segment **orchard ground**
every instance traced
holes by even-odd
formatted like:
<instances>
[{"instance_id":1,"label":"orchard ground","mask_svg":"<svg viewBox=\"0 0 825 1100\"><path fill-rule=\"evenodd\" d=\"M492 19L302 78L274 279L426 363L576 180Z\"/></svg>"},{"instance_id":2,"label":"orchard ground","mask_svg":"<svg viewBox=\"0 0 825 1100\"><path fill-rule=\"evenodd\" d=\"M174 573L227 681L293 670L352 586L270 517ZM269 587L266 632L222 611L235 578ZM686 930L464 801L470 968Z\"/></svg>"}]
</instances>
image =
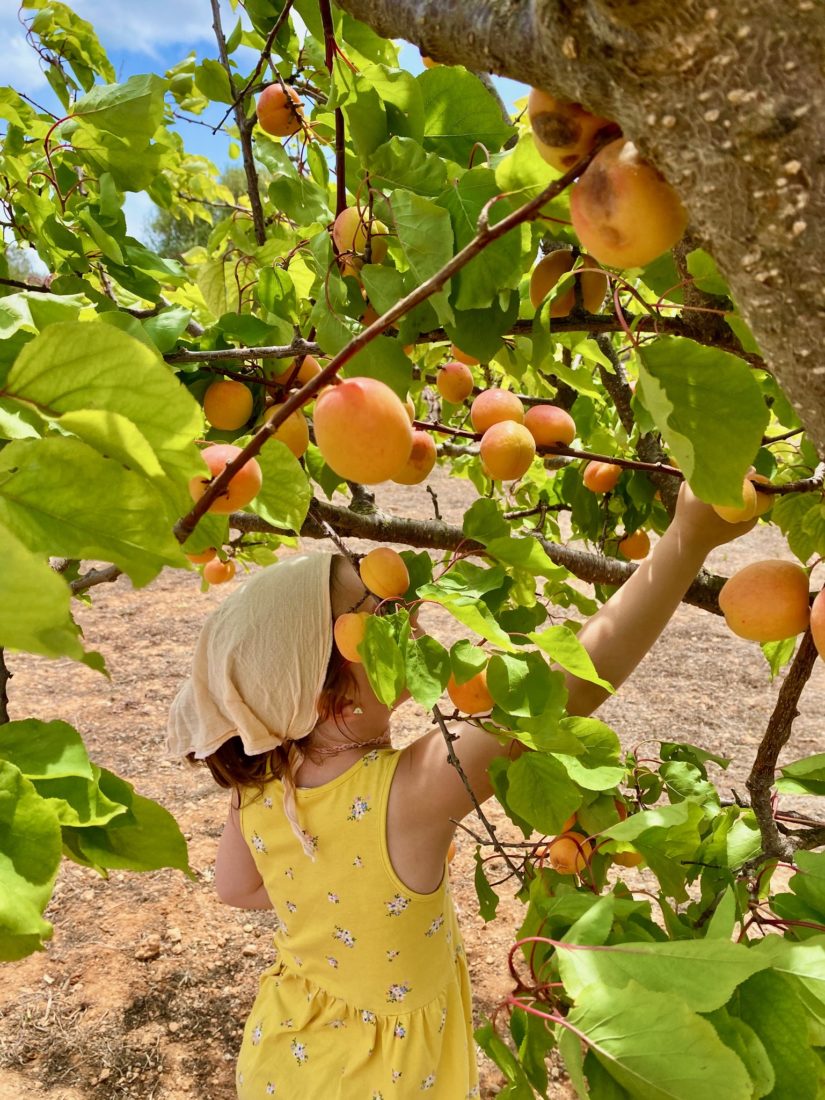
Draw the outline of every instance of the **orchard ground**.
<instances>
[{"instance_id":1,"label":"orchard ground","mask_svg":"<svg viewBox=\"0 0 825 1100\"><path fill-rule=\"evenodd\" d=\"M95 608L79 613L88 647L105 653L112 682L74 663L12 655L11 718L67 719L83 732L93 759L128 779L140 793L156 799L175 815L189 840L197 882L169 870L143 875L114 872L108 882L70 862L64 864L48 915L56 932L46 951L4 968L0 1002L0 1100L126 1100L233 1100L234 1061L259 972L272 960L270 912L234 910L218 902L212 883L214 859L228 799L206 772L163 760L163 740L167 707L187 670L194 641L206 612L231 592L236 581L201 595L197 575L166 572L147 588L135 593L124 578L94 591ZM631 749L650 738L688 741L733 758L720 790L745 795L745 780L782 681L772 684L758 646L733 637L722 619L684 605L636 674L598 713ZM476 1023L481 1023L511 986L506 959L523 911L504 885L498 919L487 927L478 915L473 880L475 842L460 830L450 876L465 936L474 990ZM825 750L825 666L819 661L802 697L791 741L780 763ZM727 576L753 560L791 556L778 529L762 526L745 538L715 551L708 565ZM376 500L386 511L431 519L433 504L424 487L379 486ZM457 524L474 497L470 484L435 472L431 478L443 519ZM394 743L403 746L429 728L429 717L412 701L400 708L394 724ZM425 608L421 623L446 642L463 636L459 625ZM482 1097L493 1098L505 1082L498 1070L481 1057ZM523 839L492 804L487 809L502 838ZM567 1100L574 1095L555 1068L552 1100ZM783 799L782 805L817 812L812 801ZM350 544L364 553L372 544ZM643 885L632 871L627 880Z\"/></svg>"}]
</instances>

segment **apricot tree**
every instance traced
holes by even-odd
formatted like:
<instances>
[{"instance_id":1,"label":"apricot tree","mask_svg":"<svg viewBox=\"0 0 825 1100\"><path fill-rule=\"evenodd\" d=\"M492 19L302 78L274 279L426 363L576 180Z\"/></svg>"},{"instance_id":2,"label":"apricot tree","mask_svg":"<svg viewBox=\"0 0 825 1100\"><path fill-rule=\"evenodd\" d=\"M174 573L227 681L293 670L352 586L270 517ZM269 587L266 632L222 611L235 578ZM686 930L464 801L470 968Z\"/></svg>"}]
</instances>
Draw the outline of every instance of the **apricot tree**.
<instances>
[{"instance_id":1,"label":"apricot tree","mask_svg":"<svg viewBox=\"0 0 825 1100\"><path fill-rule=\"evenodd\" d=\"M810 577L825 551L823 375L811 351L822 312L821 145L821 13L807 0L782 8L611 2L360 0L249 0L228 36L213 0L214 56L119 82L93 28L60 3L23 0L22 13L56 99L46 107L10 88L1 88L0 215L6 242L34 251L44 276L20 280L0 263L0 958L14 960L42 947L54 930L44 916L62 855L92 869L188 867L185 841L170 815L88 757L80 729L15 712L9 680L20 652L75 659L104 672L103 658L85 647L71 609L81 595L105 615L105 584L124 575L140 589L166 568L202 569L203 585L232 582L237 568L266 567L297 538L330 538L352 558L351 537L379 544L363 568L380 608L339 617L334 636L346 659L362 662L378 697L390 704L406 689L444 733L446 754L460 772L449 724L461 715L534 750L490 769L497 799L525 841L504 845L477 806L477 888L482 916L493 920L498 899L485 871L498 859L526 905L521 938L510 953L515 986L505 1008L476 1038L508 1074L508 1096L548 1095L546 1052L557 1048L581 1097L819 1096L822 1068L825 825L780 807L778 794L825 795L823 754L777 766L824 636L825 606ZM574 611L590 615L669 526L681 480L725 515L775 524L795 556L792 610L749 632L764 645L766 675L787 671L747 779L748 798L723 799L713 779L730 761L709 749L659 738L654 755L640 760L601 720L567 715L564 670L609 692L577 638ZM461 525L428 519L383 515L369 486L425 484L436 463L474 490ZM208 242L174 261L130 233L122 209L128 191L142 192L173 217L209 225ZM244 163L246 194L228 192L211 162L188 155L175 117L193 120L216 105ZM467 636L449 648L413 628L422 602L446 608ZM487 71L531 80L535 138L525 96L511 119ZM744 577L721 600L731 620L765 600L768 581ZM716 615L725 578L701 574L685 599ZM407 37L440 63L410 73L389 34ZM635 251L632 229L655 201L664 214ZM796 865L789 889L771 883L778 861ZM764 1006L772 1000L790 1023L778 1037ZM620 870L643 867L643 885Z\"/></svg>"}]
</instances>

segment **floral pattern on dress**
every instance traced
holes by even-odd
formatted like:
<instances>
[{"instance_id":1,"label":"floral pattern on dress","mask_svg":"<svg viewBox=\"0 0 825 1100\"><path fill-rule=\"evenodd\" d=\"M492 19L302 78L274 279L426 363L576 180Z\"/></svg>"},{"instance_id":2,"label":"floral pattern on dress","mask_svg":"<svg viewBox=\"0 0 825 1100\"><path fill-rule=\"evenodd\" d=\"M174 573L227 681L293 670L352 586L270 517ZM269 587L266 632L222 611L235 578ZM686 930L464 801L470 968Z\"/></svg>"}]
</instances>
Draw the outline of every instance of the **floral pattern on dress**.
<instances>
[{"instance_id":1,"label":"floral pattern on dress","mask_svg":"<svg viewBox=\"0 0 825 1100\"><path fill-rule=\"evenodd\" d=\"M333 938L350 948L354 948L356 941L356 937L348 930L336 925L333 934Z\"/></svg>"},{"instance_id":2,"label":"floral pattern on dress","mask_svg":"<svg viewBox=\"0 0 825 1100\"><path fill-rule=\"evenodd\" d=\"M270 1080L266 1086L266 1091L265 1089L267 1095L275 1095L275 1085Z\"/></svg>"},{"instance_id":3,"label":"floral pattern on dress","mask_svg":"<svg viewBox=\"0 0 825 1100\"><path fill-rule=\"evenodd\" d=\"M339 963L337 959L333 956L327 955L326 958L327 963L334 969L336 969L339 967Z\"/></svg>"},{"instance_id":4,"label":"floral pattern on dress","mask_svg":"<svg viewBox=\"0 0 825 1100\"><path fill-rule=\"evenodd\" d=\"M255 832L252 833L252 843L256 851L263 853L267 853L267 848L263 839Z\"/></svg>"},{"instance_id":5,"label":"floral pattern on dress","mask_svg":"<svg viewBox=\"0 0 825 1100\"><path fill-rule=\"evenodd\" d=\"M392 1069L391 1072L391 1079L393 1084L397 1083L397 1082L403 1075L403 1071Z\"/></svg>"},{"instance_id":6,"label":"floral pattern on dress","mask_svg":"<svg viewBox=\"0 0 825 1100\"><path fill-rule=\"evenodd\" d=\"M309 1060L309 1056L306 1043L303 1042L297 1039L293 1039L291 1043L291 1051L298 1065L302 1066Z\"/></svg>"},{"instance_id":7,"label":"floral pattern on dress","mask_svg":"<svg viewBox=\"0 0 825 1100\"><path fill-rule=\"evenodd\" d=\"M406 983L395 983L390 986L387 992L386 999L388 1003L398 1003L402 1002L411 990L412 987Z\"/></svg>"},{"instance_id":8,"label":"floral pattern on dress","mask_svg":"<svg viewBox=\"0 0 825 1100\"><path fill-rule=\"evenodd\" d=\"M263 798L263 806L268 809L271 809L273 806L273 801L271 797L268 796Z\"/></svg>"},{"instance_id":9,"label":"floral pattern on dress","mask_svg":"<svg viewBox=\"0 0 825 1100\"><path fill-rule=\"evenodd\" d=\"M437 933L444 924L444 918L443 914L441 914L434 919L425 934L427 937L431 937Z\"/></svg>"},{"instance_id":10,"label":"floral pattern on dress","mask_svg":"<svg viewBox=\"0 0 825 1100\"><path fill-rule=\"evenodd\" d=\"M371 809L369 799L359 796L354 799L348 815L347 820L356 821L363 819Z\"/></svg>"},{"instance_id":11,"label":"floral pattern on dress","mask_svg":"<svg viewBox=\"0 0 825 1100\"><path fill-rule=\"evenodd\" d=\"M430 1073L421 1083L420 1087L420 1091L425 1091L434 1087L436 1083L436 1076L434 1073Z\"/></svg>"},{"instance_id":12,"label":"floral pattern on dress","mask_svg":"<svg viewBox=\"0 0 825 1100\"><path fill-rule=\"evenodd\" d=\"M407 1030L404 1024L399 1022L395 1024L393 1033L396 1038L402 1039L406 1038Z\"/></svg>"},{"instance_id":13,"label":"floral pattern on dress","mask_svg":"<svg viewBox=\"0 0 825 1100\"><path fill-rule=\"evenodd\" d=\"M361 1010L361 1018L363 1022L368 1023L376 1023L376 1017L375 1013L369 1010Z\"/></svg>"},{"instance_id":14,"label":"floral pattern on dress","mask_svg":"<svg viewBox=\"0 0 825 1100\"><path fill-rule=\"evenodd\" d=\"M291 913L295 913L297 910L297 905L293 902L288 899L285 903L287 910Z\"/></svg>"},{"instance_id":15,"label":"floral pattern on dress","mask_svg":"<svg viewBox=\"0 0 825 1100\"><path fill-rule=\"evenodd\" d=\"M317 835L312 835L304 830L301 830L304 841L308 844L313 853L317 852L319 839Z\"/></svg>"},{"instance_id":16,"label":"floral pattern on dress","mask_svg":"<svg viewBox=\"0 0 825 1100\"><path fill-rule=\"evenodd\" d=\"M290 879L294 879L294 869L290 866L285 869L284 873L286 877Z\"/></svg>"},{"instance_id":17,"label":"floral pattern on dress","mask_svg":"<svg viewBox=\"0 0 825 1100\"><path fill-rule=\"evenodd\" d=\"M251 1041L254 1046L257 1046L261 1041L263 1033L263 1029L261 1024L257 1024L252 1032Z\"/></svg>"},{"instance_id":18,"label":"floral pattern on dress","mask_svg":"<svg viewBox=\"0 0 825 1100\"><path fill-rule=\"evenodd\" d=\"M379 755L378 750L371 750L362 758L362 762L363 766L367 767L373 763L377 760Z\"/></svg>"},{"instance_id":19,"label":"floral pattern on dress","mask_svg":"<svg viewBox=\"0 0 825 1100\"><path fill-rule=\"evenodd\" d=\"M327 895L328 901L333 904L340 904L340 898L338 894L334 892L330 891Z\"/></svg>"},{"instance_id":20,"label":"floral pattern on dress","mask_svg":"<svg viewBox=\"0 0 825 1100\"><path fill-rule=\"evenodd\" d=\"M406 910L410 903L411 899L400 894L396 893L390 901L385 902L388 916L398 916Z\"/></svg>"},{"instance_id":21,"label":"floral pattern on dress","mask_svg":"<svg viewBox=\"0 0 825 1100\"><path fill-rule=\"evenodd\" d=\"M353 861L353 867L358 868L358 869L363 868L363 861L360 855L356 855Z\"/></svg>"},{"instance_id":22,"label":"floral pattern on dress","mask_svg":"<svg viewBox=\"0 0 825 1100\"><path fill-rule=\"evenodd\" d=\"M396 949L388 949L386 952L386 957L388 962L392 962L400 955L400 951Z\"/></svg>"}]
</instances>

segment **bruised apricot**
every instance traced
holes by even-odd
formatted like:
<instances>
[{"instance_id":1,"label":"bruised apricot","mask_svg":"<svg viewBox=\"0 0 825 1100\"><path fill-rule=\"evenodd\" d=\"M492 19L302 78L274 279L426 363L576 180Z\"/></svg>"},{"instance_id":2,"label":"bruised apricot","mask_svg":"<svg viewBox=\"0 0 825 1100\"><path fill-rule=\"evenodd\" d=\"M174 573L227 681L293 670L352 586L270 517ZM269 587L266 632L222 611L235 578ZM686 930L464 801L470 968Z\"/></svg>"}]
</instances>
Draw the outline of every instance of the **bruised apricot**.
<instances>
[{"instance_id":1,"label":"bruised apricot","mask_svg":"<svg viewBox=\"0 0 825 1100\"><path fill-rule=\"evenodd\" d=\"M811 607L810 612L810 627L813 640L820 657L825 659L825 588L816 595Z\"/></svg>"},{"instance_id":2,"label":"bruised apricot","mask_svg":"<svg viewBox=\"0 0 825 1100\"><path fill-rule=\"evenodd\" d=\"M288 137L298 132L302 127L303 120L302 111L302 102L299 95L292 87L274 83L263 89L257 101L257 119L262 128L271 135L281 137Z\"/></svg>"},{"instance_id":3,"label":"bruised apricot","mask_svg":"<svg viewBox=\"0 0 825 1100\"><path fill-rule=\"evenodd\" d=\"M514 421L520 424L524 422L524 408L520 399L512 392L498 388L490 388L479 393L472 402L470 414L472 424L475 431L479 433L485 433L493 424L507 420Z\"/></svg>"},{"instance_id":4,"label":"bruised apricot","mask_svg":"<svg viewBox=\"0 0 825 1100\"><path fill-rule=\"evenodd\" d=\"M508 420L494 424L484 432L480 445L480 455L484 472L494 480L515 480L523 476L529 468L536 453L536 444L532 435L524 425Z\"/></svg>"},{"instance_id":5,"label":"bruised apricot","mask_svg":"<svg viewBox=\"0 0 825 1100\"><path fill-rule=\"evenodd\" d=\"M584 248L601 263L618 268L631 268L646 265L678 242L687 226L687 214L677 194L658 171L642 158L633 142L620 139L602 148L571 190L571 217L575 231Z\"/></svg>"},{"instance_id":6,"label":"bruised apricot","mask_svg":"<svg viewBox=\"0 0 825 1100\"><path fill-rule=\"evenodd\" d=\"M234 380L219 380L211 384L205 392L203 402L204 413L211 426L219 430L232 431L241 427L249 420L253 407L253 396L251 391L244 383Z\"/></svg>"},{"instance_id":7,"label":"bruised apricot","mask_svg":"<svg viewBox=\"0 0 825 1100\"><path fill-rule=\"evenodd\" d=\"M342 478L364 484L374 484L391 479L401 472L407 462L412 448L413 430L403 403L385 383L372 378L358 377L349 379L324 391L317 400L313 419L316 442L326 463Z\"/></svg>"},{"instance_id":8,"label":"bruised apricot","mask_svg":"<svg viewBox=\"0 0 825 1100\"><path fill-rule=\"evenodd\" d=\"M353 663L363 663L357 648L364 639L367 621L370 616L369 612L349 612L338 617L335 621L333 627L333 632L335 644L344 659Z\"/></svg>"},{"instance_id":9,"label":"bruised apricot","mask_svg":"<svg viewBox=\"0 0 825 1100\"><path fill-rule=\"evenodd\" d=\"M806 629L810 621L808 574L799 564L776 559L770 559L748 564L726 581L719 593L719 604L729 628L740 637L762 643L781 640L798 634Z\"/></svg>"},{"instance_id":10,"label":"bruised apricot","mask_svg":"<svg viewBox=\"0 0 825 1100\"><path fill-rule=\"evenodd\" d=\"M275 430L271 437L278 440L286 445L296 458L302 457L307 450L310 440L308 423L303 413L295 409ZM266 414L266 422L270 421L280 410L282 406L276 403Z\"/></svg>"},{"instance_id":11,"label":"bruised apricot","mask_svg":"<svg viewBox=\"0 0 825 1100\"><path fill-rule=\"evenodd\" d=\"M412 485L419 484L427 478L435 465L437 454L436 444L430 435L426 431L420 430L414 430L413 435L412 449L406 463L398 473L391 479L395 484Z\"/></svg>"},{"instance_id":12,"label":"bruised apricot","mask_svg":"<svg viewBox=\"0 0 825 1100\"><path fill-rule=\"evenodd\" d=\"M561 834L552 840L548 846L550 863L554 870L563 875L571 875L581 873L588 864L592 851L592 846L589 840L575 833L567 832Z\"/></svg>"},{"instance_id":13,"label":"bruised apricot","mask_svg":"<svg viewBox=\"0 0 825 1100\"><path fill-rule=\"evenodd\" d=\"M231 479L226 487L209 506L208 511L219 514L228 514L246 506L259 493L262 483L262 474L260 466L254 458L250 458ZM214 444L201 451L201 457L210 470L211 478L199 476L190 479L189 492L194 501L199 500L210 484L224 469L231 462L241 454L241 448L230 444Z\"/></svg>"},{"instance_id":14,"label":"bruised apricot","mask_svg":"<svg viewBox=\"0 0 825 1100\"><path fill-rule=\"evenodd\" d=\"M650 540L647 532L642 529L636 531L626 535L618 542L618 549L621 554L629 560L641 560L648 556L650 549Z\"/></svg>"},{"instance_id":15,"label":"bruised apricot","mask_svg":"<svg viewBox=\"0 0 825 1100\"><path fill-rule=\"evenodd\" d=\"M493 699L487 687L486 676L486 671L482 670L464 683L458 684L451 673L447 686L447 693L457 710L470 715L489 712L493 707Z\"/></svg>"},{"instance_id":16,"label":"bruised apricot","mask_svg":"<svg viewBox=\"0 0 825 1100\"><path fill-rule=\"evenodd\" d=\"M611 124L610 120L590 113L578 103L561 101L544 91L533 87L528 98L528 113L537 150L543 159L558 171L564 173L591 151L599 131Z\"/></svg>"},{"instance_id":17,"label":"bruised apricot","mask_svg":"<svg viewBox=\"0 0 825 1100\"><path fill-rule=\"evenodd\" d=\"M205 581L211 585L226 583L234 577L236 572L236 566L234 560L221 561L218 557L204 564L203 573L203 577Z\"/></svg>"},{"instance_id":18,"label":"bruised apricot","mask_svg":"<svg viewBox=\"0 0 825 1100\"><path fill-rule=\"evenodd\" d=\"M436 377L436 385L441 396L446 400L454 404L458 404L464 401L472 392L474 384L473 376L468 366L458 361L450 361L442 366L439 370Z\"/></svg>"},{"instance_id":19,"label":"bruised apricot","mask_svg":"<svg viewBox=\"0 0 825 1100\"><path fill-rule=\"evenodd\" d=\"M597 312L605 298L608 287L607 275L601 271L590 257L582 257L580 262L575 261L573 253L566 249L557 249L543 257L532 271L530 282L530 301L536 309L558 283L562 277L575 269L584 268L581 274L576 274L573 279L566 280L565 287L549 305L548 314L551 318L565 317L572 312L576 304L576 282L580 283L583 309L591 313Z\"/></svg>"},{"instance_id":20,"label":"bruised apricot","mask_svg":"<svg viewBox=\"0 0 825 1100\"><path fill-rule=\"evenodd\" d=\"M595 493L604 493L612 491L615 487L621 475L622 468L615 464L594 460L588 463L583 473L583 483L586 488Z\"/></svg>"},{"instance_id":21,"label":"bruised apricot","mask_svg":"<svg viewBox=\"0 0 825 1100\"><path fill-rule=\"evenodd\" d=\"M541 447L561 444L568 446L576 436L576 427L575 422L569 413L557 406L549 404L531 406L526 412L524 418L524 425L532 434L537 446Z\"/></svg>"},{"instance_id":22,"label":"bruised apricot","mask_svg":"<svg viewBox=\"0 0 825 1100\"><path fill-rule=\"evenodd\" d=\"M361 579L368 590L381 599L390 599L402 597L409 587L410 581L407 566L398 552L389 547L378 547L365 555L360 563L359 570Z\"/></svg>"}]
</instances>

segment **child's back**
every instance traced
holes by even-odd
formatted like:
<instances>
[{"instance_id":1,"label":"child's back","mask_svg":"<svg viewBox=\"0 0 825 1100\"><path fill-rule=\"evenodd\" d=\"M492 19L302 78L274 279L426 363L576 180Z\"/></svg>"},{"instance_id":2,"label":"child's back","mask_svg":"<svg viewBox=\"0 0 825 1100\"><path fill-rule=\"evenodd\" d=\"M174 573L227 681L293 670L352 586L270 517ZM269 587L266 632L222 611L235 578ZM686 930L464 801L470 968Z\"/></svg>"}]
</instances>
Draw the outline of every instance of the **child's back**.
<instances>
[{"instance_id":1,"label":"child's back","mask_svg":"<svg viewBox=\"0 0 825 1100\"><path fill-rule=\"evenodd\" d=\"M297 789L298 818L314 849L314 861L304 854L285 815L281 781L271 779L261 796L249 791L240 810L241 827L276 913L278 962L262 975L258 996L248 1020L238 1065L238 1095L243 1099L262 1096L387 1099L427 1092L429 1097L456 1100L478 1095L471 1025L471 998L468 974L446 874L434 893L421 894L409 889L395 874L387 851L386 822L389 791L400 753L381 748L363 755L351 768L319 787Z\"/></svg>"}]
</instances>

